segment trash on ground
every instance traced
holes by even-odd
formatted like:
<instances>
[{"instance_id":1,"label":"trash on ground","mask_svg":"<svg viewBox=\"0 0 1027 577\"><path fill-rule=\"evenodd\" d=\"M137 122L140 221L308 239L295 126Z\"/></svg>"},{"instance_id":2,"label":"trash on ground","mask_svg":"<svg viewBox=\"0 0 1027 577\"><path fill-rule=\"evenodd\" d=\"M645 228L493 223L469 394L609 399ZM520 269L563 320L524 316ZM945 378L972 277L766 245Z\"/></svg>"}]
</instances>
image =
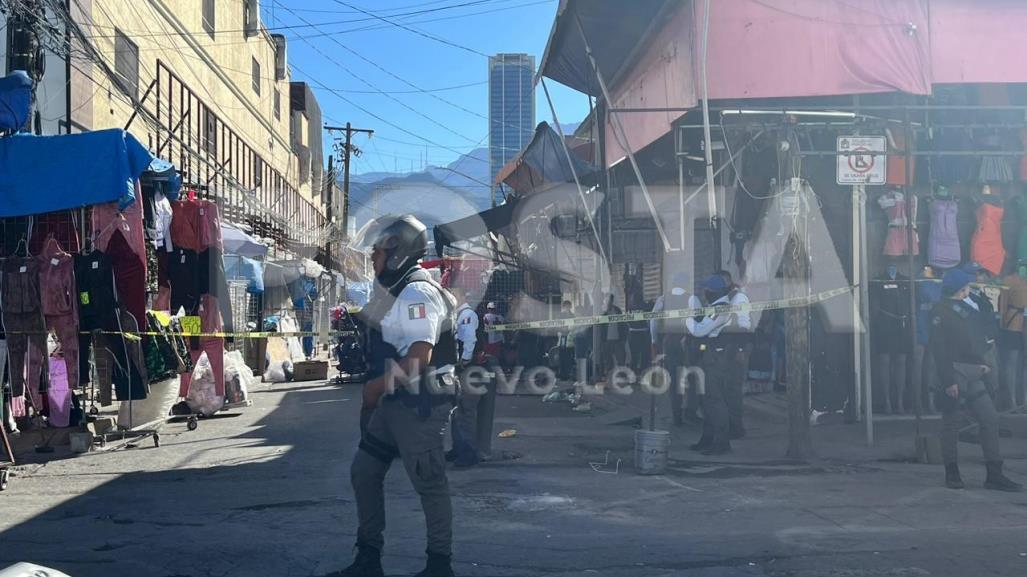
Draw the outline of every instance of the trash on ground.
<instances>
[{"instance_id":1,"label":"trash on ground","mask_svg":"<svg viewBox=\"0 0 1027 577\"><path fill-rule=\"evenodd\" d=\"M501 438L510 438L516 436L517 432L515 429L508 429L499 433L498 437Z\"/></svg>"},{"instance_id":2,"label":"trash on ground","mask_svg":"<svg viewBox=\"0 0 1027 577\"><path fill-rule=\"evenodd\" d=\"M591 412L591 406L590 402L586 402L579 404L572 408L572 411L577 412Z\"/></svg>"}]
</instances>

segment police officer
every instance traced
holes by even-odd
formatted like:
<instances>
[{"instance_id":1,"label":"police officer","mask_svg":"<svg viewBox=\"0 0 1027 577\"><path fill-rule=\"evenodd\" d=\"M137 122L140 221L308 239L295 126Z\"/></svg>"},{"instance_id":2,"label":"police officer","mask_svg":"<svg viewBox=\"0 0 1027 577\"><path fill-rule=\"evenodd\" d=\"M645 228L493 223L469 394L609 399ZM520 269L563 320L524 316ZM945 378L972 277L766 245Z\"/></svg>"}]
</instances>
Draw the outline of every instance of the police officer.
<instances>
[{"instance_id":1,"label":"police officer","mask_svg":"<svg viewBox=\"0 0 1027 577\"><path fill-rule=\"evenodd\" d=\"M702 437L692 448L706 455L717 455L730 452L730 421L726 390L738 375L738 366L743 363L751 321L749 312L719 312L709 316L686 319L686 326L691 336L699 341L701 352L700 365L704 373L704 386L701 391L704 416ZM712 275L703 284L705 303L710 306L730 305L731 289L721 275Z\"/></svg>"},{"instance_id":2,"label":"police officer","mask_svg":"<svg viewBox=\"0 0 1027 577\"><path fill-rule=\"evenodd\" d=\"M743 421L744 407L744 386L748 379L749 356L751 352L753 335L750 316L746 314L738 318L739 326L733 337L741 348L738 358L739 362L734 365L734 374L728 382L725 392L726 402L729 414L729 436L731 440L743 439L747 434ZM728 303L732 305L750 305L750 300L741 287L734 283L731 273L725 270L721 270L716 273L723 279L728 288Z\"/></svg>"},{"instance_id":3,"label":"police officer","mask_svg":"<svg viewBox=\"0 0 1027 577\"><path fill-rule=\"evenodd\" d=\"M985 488L1013 492L1020 491L1024 488L1003 475L999 446L999 417L985 382L987 375L995 368L988 364L987 354L990 347L987 334L974 319L980 313L967 301L973 276L964 269L952 269L943 274L942 291L945 298L933 307L929 342L933 352L938 377L935 403L942 412L942 454L945 465L945 485L953 489L965 488L958 466L957 446L963 407L978 422L980 429L979 436L987 467Z\"/></svg>"},{"instance_id":4,"label":"police officer","mask_svg":"<svg viewBox=\"0 0 1027 577\"><path fill-rule=\"evenodd\" d=\"M421 501L427 524L427 565L418 577L451 577L452 511L442 443L455 381L454 369L457 359L453 317L456 301L417 264L426 253L427 235L425 226L412 215L381 218L364 231L365 243L372 243L371 257L376 279L374 295L363 312L368 332L368 380L364 386L361 416L362 437L350 471L359 520L356 561L336 575L346 577L382 577L381 556L385 518L383 482L393 460L399 457Z\"/></svg>"},{"instance_id":5,"label":"police officer","mask_svg":"<svg viewBox=\"0 0 1027 577\"><path fill-rule=\"evenodd\" d=\"M654 358L663 355L663 367L671 375L670 398L674 426L682 426L686 420L683 405L684 398L680 380L681 371L690 361L686 346L685 339L687 332L684 321L680 318L674 319L651 320L650 325L652 345L652 354ZM659 297L654 305L653 312L680 310L697 306L699 301L691 297L685 286L689 284L687 273L679 272L673 276L670 289L663 295ZM689 413L695 418L697 411L693 387L688 387L689 405Z\"/></svg>"},{"instance_id":6,"label":"police officer","mask_svg":"<svg viewBox=\"0 0 1027 577\"><path fill-rule=\"evenodd\" d=\"M480 461L476 445L477 411L481 396L466 388L458 393L452 415L451 435L453 443L452 451L446 453L446 460L455 462L456 466L460 468L472 467ZM468 303L463 289L455 288L450 291L458 302L456 335L459 358L459 364L462 369L474 363L478 346L477 335L479 327L479 316Z\"/></svg>"}]
</instances>

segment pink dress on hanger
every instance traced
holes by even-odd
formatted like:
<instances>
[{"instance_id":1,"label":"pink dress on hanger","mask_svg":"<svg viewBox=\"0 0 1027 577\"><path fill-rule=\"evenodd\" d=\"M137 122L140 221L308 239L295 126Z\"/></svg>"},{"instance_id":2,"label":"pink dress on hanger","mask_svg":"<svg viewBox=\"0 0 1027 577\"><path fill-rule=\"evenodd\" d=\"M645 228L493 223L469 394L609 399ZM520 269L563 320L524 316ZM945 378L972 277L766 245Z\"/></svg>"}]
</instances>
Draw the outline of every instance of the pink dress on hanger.
<instances>
[{"instance_id":1,"label":"pink dress on hanger","mask_svg":"<svg viewBox=\"0 0 1027 577\"><path fill-rule=\"evenodd\" d=\"M881 195L878 199L878 204L887 213L889 220L888 224L889 228L883 254L889 256L904 256L910 254L908 240L907 200L904 194L898 191L890 191ZM919 255L919 237L914 225L912 255ZM914 202L910 212L914 223L916 218L916 207Z\"/></svg>"}]
</instances>

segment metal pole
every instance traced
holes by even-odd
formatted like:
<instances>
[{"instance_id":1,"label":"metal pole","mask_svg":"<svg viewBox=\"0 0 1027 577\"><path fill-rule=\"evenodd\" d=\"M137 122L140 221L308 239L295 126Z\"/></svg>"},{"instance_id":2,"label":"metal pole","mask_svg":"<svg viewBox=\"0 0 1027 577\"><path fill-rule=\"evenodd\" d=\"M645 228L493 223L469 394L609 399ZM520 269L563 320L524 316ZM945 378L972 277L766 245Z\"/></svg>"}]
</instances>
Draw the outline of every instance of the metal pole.
<instances>
[{"instance_id":1,"label":"metal pole","mask_svg":"<svg viewBox=\"0 0 1027 577\"><path fill-rule=\"evenodd\" d=\"M861 318L865 320L864 329L859 336L864 358L863 377L864 385L863 404L867 446L872 447L874 443L872 375L872 364L869 360L870 343L869 339L868 312L868 280L867 275L868 257L865 245L867 237L866 208L866 195L864 186L859 186L860 193L857 206L858 212L859 234L858 239L854 239L854 245L859 247L860 275L858 281L859 306Z\"/></svg>"},{"instance_id":2,"label":"metal pole","mask_svg":"<svg viewBox=\"0 0 1027 577\"><path fill-rule=\"evenodd\" d=\"M860 254L862 249L859 236L859 206L865 193L861 184L852 187L852 204L851 227L852 249L851 255L852 265L853 303L852 312L853 326L854 392L854 401L856 420L860 418L860 408L862 404L862 370L863 354L860 333L863 327L860 311L859 283L861 274L860 263Z\"/></svg>"},{"instance_id":3,"label":"metal pole","mask_svg":"<svg viewBox=\"0 0 1027 577\"><path fill-rule=\"evenodd\" d=\"M710 8L710 0L705 0L704 11L701 64L702 86L702 105L704 140L709 219L711 223L715 222L717 215L716 194L714 182L714 172L712 154L712 143L710 121L707 66Z\"/></svg>"}]
</instances>

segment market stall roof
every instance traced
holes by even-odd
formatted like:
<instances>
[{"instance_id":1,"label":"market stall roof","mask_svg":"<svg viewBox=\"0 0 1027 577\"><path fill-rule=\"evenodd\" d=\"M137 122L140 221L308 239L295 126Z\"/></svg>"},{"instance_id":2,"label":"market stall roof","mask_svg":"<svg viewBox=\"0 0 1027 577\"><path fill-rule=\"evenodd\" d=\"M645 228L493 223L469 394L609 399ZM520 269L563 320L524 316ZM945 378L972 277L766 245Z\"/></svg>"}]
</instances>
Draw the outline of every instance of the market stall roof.
<instances>
[{"instance_id":1,"label":"market stall roof","mask_svg":"<svg viewBox=\"0 0 1027 577\"><path fill-rule=\"evenodd\" d=\"M446 247L460 241L475 239L484 236L493 231L499 231L509 226L514 215L518 202L515 197L511 197L503 204L476 214L448 223L435 226L433 231L437 256L441 257Z\"/></svg>"},{"instance_id":2,"label":"market stall roof","mask_svg":"<svg viewBox=\"0 0 1027 577\"><path fill-rule=\"evenodd\" d=\"M0 79L0 131L16 131L26 126L30 116L31 104L31 93L33 84L31 78L23 71L13 71L12 73Z\"/></svg>"},{"instance_id":3,"label":"market stall roof","mask_svg":"<svg viewBox=\"0 0 1027 577\"><path fill-rule=\"evenodd\" d=\"M567 153L564 148L567 142L546 122L541 122L537 127L530 143L497 173L496 184L506 184L518 195L527 195L549 188L555 184L574 182L575 176L584 183L589 182L598 174L598 169L590 164L572 149L569 163Z\"/></svg>"},{"instance_id":4,"label":"market stall roof","mask_svg":"<svg viewBox=\"0 0 1027 577\"><path fill-rule=\"evenodd\" d=\"M660 14L670 5L678 3L671 0L561 0L538 72L539 77L544 76L586 94L602 96L589 62L576 20L580 21L605 80L609 82L630 59L640 39L648 34L649 30L661 24Z\"/></svg>"},{"instance_id":5,"label":"market stall roof","mask_svg":"<svg viewBox=\"0 0 1027 577\"><path fill-rule=\"evenodd\" d=\"M18 134L0 139L0 217L24 216L117 201L123 209L135 202L136 181L153 161L153 155L130 134L118 128L91 132L54 136L36 136L28 134Z\"/></svg>"},{"instance_id":6,"label":"market stall roof","mask_svg":"<svg viewBox=\"0 0 1027 577\"><path fill-rule=\"evenodd\" d=\"M225 254L231 254L253 258L261 259L266 257L268 251L268 247L235 225L226 221L222 223L222 235Z\"/></svg>"}]
</instances>

